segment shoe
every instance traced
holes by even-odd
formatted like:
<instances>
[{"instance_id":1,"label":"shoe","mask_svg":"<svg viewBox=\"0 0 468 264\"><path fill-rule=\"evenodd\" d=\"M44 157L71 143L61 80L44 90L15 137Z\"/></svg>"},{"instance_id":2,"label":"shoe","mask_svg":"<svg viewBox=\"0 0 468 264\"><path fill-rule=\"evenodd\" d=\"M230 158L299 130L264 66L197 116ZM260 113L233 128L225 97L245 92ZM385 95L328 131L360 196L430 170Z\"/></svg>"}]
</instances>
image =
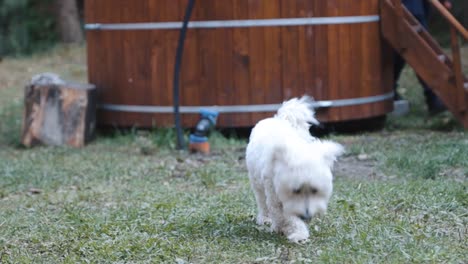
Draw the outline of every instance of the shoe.
<instances>
[{"instance_id":1,"label":"shoe","mask_svg":"<svg viewBox=\"0 0 468 264\"><path fill-rule=\"evenodd\" d=\"M429 115L432 116L436 115L447 110L446 106L444 104L438 97L434 96L435 97L430 97L426 98L427 108L428 106Z\"/></svg>"},{"instance_id":2,"label":"shoe","mask_svg":"<svg viewBox=\"0 0 468 264\"><path fill-rule=\"evenodd\" d=\"M409 111L409 103L408 101L403 99L402 96L395 91L394 94L394 109L392 113L390 113L394 116L402 116L406 115Z\"/></svg>"},{"instance_id":3,"label":"shoe","mask_svg":"<svg viewBox=\"0 0 468 264\"><path fill-rule=\"evenodd\" d=\"M402 116L406 115L409 111L409 102L406 100L397 100L399 101L394 101L394 109L392 113L390 113L394 116Z\"/></svg>"},{"instance_id":4,"label":"shoe","mask_svg":"<svg viewBox=\"0 0 468 264\"><path fill-rule=\"evenodd\" d=\"M446 107L444 104L436 94L431 90L427 88L424 89L424 94L426 103L428 110L430 116L436 115L448 109Z\"/></svg>"},{"instance_id":5,"label":"shoe","mask_svg":"<svg viewBox=\"0 0 468 264\"><path fill-rule=\"evenodd\" d=\"M394 101L398 101L403 100L402 96L396 91L394 91Z\"/></svg>"}]
</instances>

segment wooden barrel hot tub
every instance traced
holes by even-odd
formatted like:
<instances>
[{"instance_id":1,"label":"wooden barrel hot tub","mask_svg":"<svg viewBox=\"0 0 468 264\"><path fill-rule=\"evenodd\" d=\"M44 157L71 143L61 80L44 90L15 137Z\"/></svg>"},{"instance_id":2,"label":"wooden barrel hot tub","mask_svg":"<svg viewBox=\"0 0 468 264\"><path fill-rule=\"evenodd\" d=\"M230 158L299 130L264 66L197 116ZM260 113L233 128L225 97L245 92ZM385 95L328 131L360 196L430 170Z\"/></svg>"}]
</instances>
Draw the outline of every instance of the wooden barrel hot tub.
<instances>
[{"instance_id":1,"label":"wooden barrel hot tub","mask_svg":"<svg viewBox=\"0 0 468 264\"><path fill-rule=\"evenodd\" d=\"M196 1L187 35L181 73L181 104L182 122L185 127L193 127L197 122L199 109L214 106L220 111L218 127L239 127L252 126L260 119L272 115L281 102L289 98L309 94L317 100L319 120L323 122L335 122L368 119L383 116L392 110L392 90L393 84L392 53L381 39L379 20L379 0L204 0ZM98 118L100 125L154 127L173 126L173 74L176 48L187 0L140 0L136 1L114 0L86 0L86 19L89 81L98 87L100 106Z\"/></svg>"}]
</instances>

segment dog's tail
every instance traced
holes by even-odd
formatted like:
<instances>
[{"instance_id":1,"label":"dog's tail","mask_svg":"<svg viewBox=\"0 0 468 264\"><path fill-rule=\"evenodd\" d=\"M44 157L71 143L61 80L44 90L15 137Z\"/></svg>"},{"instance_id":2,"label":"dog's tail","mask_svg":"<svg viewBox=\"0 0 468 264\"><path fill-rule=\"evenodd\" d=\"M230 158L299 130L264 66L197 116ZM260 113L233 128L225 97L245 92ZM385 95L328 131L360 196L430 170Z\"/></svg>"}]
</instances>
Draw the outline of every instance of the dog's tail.
<instances>
[{"instance_id":1,"label":"dog's tail","mask_svg":"<svg viewBox=\"0 0 468 264\"><path fill-rule=\"evenodd\" d=\"M294 98L284 102L277 112L276 117L282 119L287 120L293 127L305 129L309 129L312 124L319 125L318 121L315 117L315 112L313 106L314 98L305 95L300 98Z\"/></svg>"}]
</instances>

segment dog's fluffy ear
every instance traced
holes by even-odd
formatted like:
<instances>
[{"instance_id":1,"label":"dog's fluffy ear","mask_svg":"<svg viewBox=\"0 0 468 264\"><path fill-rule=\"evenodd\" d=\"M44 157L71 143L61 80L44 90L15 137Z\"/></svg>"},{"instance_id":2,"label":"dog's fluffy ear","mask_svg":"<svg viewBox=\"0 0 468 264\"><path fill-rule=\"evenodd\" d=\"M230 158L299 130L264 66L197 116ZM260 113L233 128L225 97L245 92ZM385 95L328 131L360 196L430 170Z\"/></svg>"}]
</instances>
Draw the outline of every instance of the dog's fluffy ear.
<instances>
[{"instance_id":1,"label":"dog's fluffy ear","mask_svg":"<svg viewBox=\"0 0 468 264\"><path fill-rule=\"evenodd\" d=\"M325 162L330 168L332 168L334 163L338 157L344 153L344 148L342 145L335 142L329 141L319 141L319 146Z\"/></svg>"}]
</instances>

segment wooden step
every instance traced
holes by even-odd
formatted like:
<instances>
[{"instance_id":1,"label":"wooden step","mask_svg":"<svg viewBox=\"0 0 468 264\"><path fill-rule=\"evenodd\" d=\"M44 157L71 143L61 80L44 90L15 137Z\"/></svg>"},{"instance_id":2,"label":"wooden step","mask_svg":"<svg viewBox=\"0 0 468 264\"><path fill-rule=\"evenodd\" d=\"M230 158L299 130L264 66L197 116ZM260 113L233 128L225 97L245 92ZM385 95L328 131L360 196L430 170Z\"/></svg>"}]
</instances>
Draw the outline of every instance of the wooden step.
<instances>
[{"instance_id":1,"label":"wooden step","mask_svg":"<svg viewBox=\"0 0 468 264\"><path fill-rule=\"evenodd\" d=\"M440 54L436 56L438 57L438 58L441 62L445 62L444 63L448 61L448 57L444 54Z\"/></svg>"},{"instance_id":2,"label":"wooden step","mask_svg":"<svg viewBox=\"0 0 468 264\"><path fill-rule=\"evenodd\" d=\"M454 63L449 56L447 56L440 46L433 38L406 9L393 6L392 0L381 0L381 27L382 35L387 41L405 60L414 70L428 85L444 103L450 112L468 129L468 96L466 96L468 91L468 80L464 75L461 83L459 75L455 74ZM458 60L456 64L459 65Z\"/></svg>"},{"instance_id":3,"label":"wooden step","mask_svg":"<svg viewBox=\"0 0 468 264\"><path fill-rule=\"evenodd\" d=\"M413 30L418 33L420 33L424 31L424 27L420 24L416 24L418 25L412 25Z\"/></svg>"}]
</instances>

